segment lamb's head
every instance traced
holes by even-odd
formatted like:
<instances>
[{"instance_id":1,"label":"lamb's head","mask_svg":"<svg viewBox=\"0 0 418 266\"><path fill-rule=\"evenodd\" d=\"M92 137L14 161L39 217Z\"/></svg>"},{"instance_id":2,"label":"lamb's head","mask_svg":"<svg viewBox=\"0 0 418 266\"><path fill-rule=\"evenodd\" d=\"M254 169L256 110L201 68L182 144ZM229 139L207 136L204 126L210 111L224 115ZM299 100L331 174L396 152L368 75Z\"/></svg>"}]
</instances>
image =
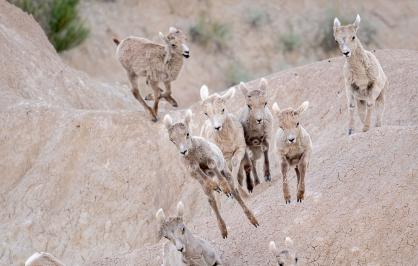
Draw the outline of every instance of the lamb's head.
<instances>
[{"instance_id":1,"label":"lamb's head","mask_svg":"<svg viewBox=\"0 0 418 266\"><path fill-rule=\"evenodd\" d=\"M342 53L345 57L349 58L358 46L357 36L356 36L359 26L361 18L358 14L353 24L350 24L345 26L341 26L341 24L338 18L335 18L334 21L333 29L334 33L334 37Z\"/></svg>"},{"instance_id":2,"label":"lamb's head","mask_svg":"<svg viewBox=\"0 0 418 266\"><path fill-rule=\"evenodd\" d=\"M279 251L274 241L270 241L269 248L275 257L277 261L277 265L282 266L293 266L297 265L298 260L296 252L295 252L292 239L290 237L286 237L285 243L286 249Z\"/></svg>"},{"instance_id":3,"label":"lamb's head","mask_svg":"<svg viewBox=\"0 0 418 266\"><path fill-rule=\"evenodd\" d=\"M159 230L158 232L159 238L165 237L167 239L175 246L178 251L184 253L186 250L186 235L187 231L186 227L183 222L183 218L184 206L182 202L180 201L177 206L177 213L175 217L170 217L166 218L163 209L159 209L156 214L156 216L158 223Z\"/></svg>"},{"instance_id":4,"label":"lamb's head","mask_svg":"<svg viewBox=\"0 0 418 266\"><path fill-rule=\"evenodd\" d=\"M259 125L263 122L265 114L265 110L267 107L267 80L263 78L260 81L258 88L253 90L249 90L246 85L242 81L240 84L240 88L242 92L245 97L248 110L249 110L250 116L252 116Z\"/></svg>"},{"instance_id":5,"label":"lamb's head","mask_svg":"<svg viewBox=\"0 0 418 266\"><path fill-rule=\"evenodd\" d=\"M227 115L227 111L226 102L228 99L232 98L235 92L234 87L229 90L222 96L216 93L209 96L208 86L204 85L200 89L200 94L202 102L203 111L206 117L210 122L211 125L215 130L220 131L222 130L225 119Z\"/></svg>"},{"instance_id":6,"label":"lamb's head","mask_svg":"<svg viewBox=\"0 0 418 266\"><path fill-rule=\"evenodd\" d=\"M184 120L176 123L173 123L171 116L167 114L164 118L164 123L168 131L170 141L174 143L180 152L181 156L187 156L192 145L190 132L189 127L192 115L192 111L187 109L186 115Z\"/></svg>"},{"instance_id":7,"label":"lamb's head","mask_svg":"<svg viewBox=\"0 0 418 266\"><path fill-rule=\"evenodd\" d=\"M169 51L171 51L178 54L182 54L185 58L189 58L190 56L190 52L189 48L186 43L187 39L187 36L181 30L174 27L170 27L169 29L169 33L166 35L162 34L161 32L159 33L160 37L165 44L169 47Z\"/></svg>"},{"instance_id":8,"label":"lamb's head","mask_svg":"<svg viewBox=\"0 0 418 266\"><path fill-rule=\"evenodd\" d=\"M299 120L304 111L308 108L310 102L306 101L300 105L297 109L289 108L282 110L281 111L277 103L273 103L273 111L278 119L278 123L279 127L283 132L286 137L287 142L291 144L297 144L298 140L297 136L298 137L300 133L300 124Z\"/></svg>"}]
</instances>

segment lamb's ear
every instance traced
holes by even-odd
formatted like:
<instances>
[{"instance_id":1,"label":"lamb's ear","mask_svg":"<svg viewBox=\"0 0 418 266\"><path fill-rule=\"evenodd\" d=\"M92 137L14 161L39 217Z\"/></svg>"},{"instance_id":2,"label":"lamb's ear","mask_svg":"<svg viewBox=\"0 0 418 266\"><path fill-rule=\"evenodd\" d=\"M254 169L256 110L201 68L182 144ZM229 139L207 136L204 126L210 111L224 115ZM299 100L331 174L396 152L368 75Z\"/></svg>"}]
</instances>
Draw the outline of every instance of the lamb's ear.
<instances>
[{"instance_id":1,"label":"lamb's ear","mask_svg":"<svg viewBox=\"0 0 418 266\"><path fill-rule=\"evenodd\" d=\"M161 40L165 43L168 43L168 40L165 35L161 32L159 32L159 36Z\"/></svg>"},{"instance_id":2,"label":"lamb's ear","mask_svg":"<svg viewBox=\"0 0 418 266\"><path fill-rule=\"evenodd\" d=\"M356 30L358 30L360 23L361 19L359 14L357 14L356 18L353 24L353 26L354 26Z\"/></svg>"},{"instance_id":3,"label":"lamb's ear","mask_svg":"<svg viewBox=\"0 0 418 266\"><path fill-rule=\"evenodd\" d=\"M160 222L160 224L164 222L166 218L165 214L162 208L161 208L157 211L156 216L156 218L158 222L159 224Z\"/></svg>"},{"instance_id":4,"label":"lamb's ear","mask_svg":"<svg viewBox=\"0 0 418 266\"><path fill-rule=\"evenodd\" d=\"M334 20L333 29L335 34L335 30L342 25L341 24L341 23L337 17L335 17Z\"/></svg>"},{"instance_id":5,"label":"lamb's ear","mask_svg":"<svg viewBox=\"0 0 418 266\"><path fill-rule=\"evenodd\" d=\"M267 93L267 89L268 83L266 79L264 78L263 77L260 81L260 83L259 87L262 92L263 90L264 95L265 94Z\"/></svg>"},{"instance_id":6,"label":"lamb's ear","mask_svg":"<svg viewBox=\"0 0 418 266\"><path fill-rule=\"evenodd\" d=\"M169 33L176 33L178 31L177 28L173 27L170 27L169 29Z\"/></svg>"},{"instance_id":7,"label":"lamb's ear","mask_svg":"<svg viewBox=\"0 0 418 266\"><path fill-rule=\"evenodd\" d=\"M226 100L233 98L233 97L235 93L235 88L233 87L227 91L222 97L225 101Z\"/></svg>"},{"instance_id":8,"label":"lamb's ear","mask_svg":"<svg viewBox=\"0 0 418 266\"><path fill-rule=\"evenodd\" d=\"M279 254L278 253L278 250L274 241L271 241L269 244L269 250L275 255Z\"/></svg>"},{"instance_id":9,"label":"lamb's ear","mask_svg":"<svg viewBox=\"0 0 418 266\"><path fill-rule=\"evenodd\" d=\"M246 96L248 93L248 89L244 82L240 82L240 83L239 87L244 96Z\"/></svg>"},{"instance_id":10,"label":"lamb's ear","mask_svg":"<svg viewBox=\"0 0 418 266\"><path fill-rule=\"evenodd\" d=\"M292 249L294 244L293 240L289 237L286 237L285 240L285 244L287 248Z\"/></svg>"},{"instance_id":11,"label":"lamb's ear","mask_svg":"<svg viewBox=\"0 0 418 266\"><path fill-rule=\"evenodd\" d=\"M274 113L279 114L280 113L280 109L277 103L278 102L274 102L273 106L272 107Z\"/></svg>"},{"instance_id":12,"label":"lamb's ear","mask_svg":"<svg viewBox=\"0 0 418 266\"><path fill-rule=\"evenodd\" d=\"M308 108L309 104L309 103L310 102L306 101L304 102L296 109L295 114L300 115Z\"/></svg>"},{"instance_id":13,"label":"lamb's ear","mask_svg":"<svg viewBox=\"0 0 418 266\"><path fill-rule=\"evenodd\" d=\"M185 120L184 121L187 126L188 128L193 114L192 111L193 110L188 109L186 112Z\"/></svg>"},{"instance_id":14,"label":"lamb's ear","mask_svg":"<svg viewBox=\"0 0 418 266\"><path fill-rule=\"evenodd\" d=\"M164 124L168 130L172 125L173 123L171 116L168 113L167 116L166 114L163 120Z\"/></svg>"},{"instance_id":15,"label":"lamb's ear","mask_svg":"<svg viewBox=\"0 0 418 266\"><path fill-rule=\"evenodd\" d=\"M183 205L182 201L179 201L177 205L177 216L181 218L183 218L184 212L184 203Z\"/></svg>"},{"instance_id":16,"label":"lamb's ear","mask_svg":"<svg viewBox=\"0 0 418 266\"><path fill-rule=\"evenodd\" d=\"M203 101L207 99L209 95L208 87L205 84L201 86L200 93L201 100Z\"/></svg>"}]
</instances>

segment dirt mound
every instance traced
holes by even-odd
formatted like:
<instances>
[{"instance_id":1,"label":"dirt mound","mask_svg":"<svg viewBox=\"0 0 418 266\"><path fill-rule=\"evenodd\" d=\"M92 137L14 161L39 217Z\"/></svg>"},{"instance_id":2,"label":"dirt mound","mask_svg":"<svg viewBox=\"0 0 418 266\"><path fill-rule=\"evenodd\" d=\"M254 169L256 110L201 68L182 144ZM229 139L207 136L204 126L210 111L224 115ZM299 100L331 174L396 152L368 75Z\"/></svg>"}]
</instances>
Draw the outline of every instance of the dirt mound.
<instances>
[{"instance_id":1,"label":"dirt mound","mask_svg":"<svg viewBox=\"0 0 418 266\"><path fill-rule=\"evenodd\" d=\"M161 123L151 123L126 87L112 86L92 80L85 74L66 66L55 53L42 31L32 18L6 3L0 2L0 50L5 52L0 53L0 119L2 127L0 133L0 265L19 265L35 251L48 251L70 265L158 265L163 241L157 243L154 215L159 206L172 211L180 198L185 204L188 223L191 230L214 242L228 265L264 265L273 262L266 246L272 238L281 244L285 236L292 236L303 263L320 265L356 263L413 265L418 263L417 244L417 193L418 98L417 85L418 52L403 50L381 50L377 54L391 83L388 92L384 127L346 137L346 102L341 73L343 58L336 58L279 73L269 76L271 104L276 100L281 107L298 105L305 100L310 100L310 106L302 122L311 135L314 144L313 157L306 181L307 196L304 203L285 206L282 196L276 159L273 155L273 183L260 185L248 201L262 225L258 230L247 223L240 208L230 200L223 200L222 211L230 233L227 240L221 239L215 221L199 187L186 173L181 165L175 149L169 141ZM194 106L193 129L196 134L202 122L198 104ZM243 98L238 92L231 103L231 111L237 111L243 103ZM294 176L290 181L294 193Z\"/></svg>"}]
</instances>

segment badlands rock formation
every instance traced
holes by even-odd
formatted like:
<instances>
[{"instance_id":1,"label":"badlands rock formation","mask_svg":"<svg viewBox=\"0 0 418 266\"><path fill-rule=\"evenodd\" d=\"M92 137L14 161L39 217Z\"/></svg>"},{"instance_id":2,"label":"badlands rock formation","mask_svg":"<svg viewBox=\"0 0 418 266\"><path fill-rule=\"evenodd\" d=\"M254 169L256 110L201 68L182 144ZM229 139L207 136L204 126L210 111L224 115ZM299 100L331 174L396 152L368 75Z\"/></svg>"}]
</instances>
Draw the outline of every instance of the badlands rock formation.
<instances>
[{"instance_id":1,"label":"badlands rock formation","mask_svg":"<svg viewBox=\"0 0 418 266\"><path fill-rule=\"evenodd\" d=\"M376 53L390 81L383 127L348 137L346 133L346 103L341 69L344 60L339 57L282 72L269 76L271 103L277 101L281 107L294 106L306 99L311 102L302 122L311 135L314 144L312 160L306 179L306 199L303 204L284 205L277 159L273 154L272 183L259 185L247 201L262 225L257 229L243 221L240 208L230 200L222 199L222 211L230 234L227 240L222 239L199 185L189 177L181 166L175 148L168 140L163 125L151 123L127 87L120 87L99 82L65 65L49 43L42 30L31 17L2 0L0 8L0 265L21 265L35 251L46 251L56 256L68 265L160 265L163 241L156 240L155 212L159 207L172 211L179 200L185 202L188 225L193 232L213 241L227 265L274 265L268 249L270 239L282 243L286 235L294 240L302 264L315 265L369 264L374 265L418 265L418 223L418 74L418 52L405 50L381 50ZM196 135L203 120L198 105L194 105L193 129ZM244 98L236 92L230 111L238 111ZM290 177L291 190L295 190L295 176Z\"/></svg>"}]
</instances>

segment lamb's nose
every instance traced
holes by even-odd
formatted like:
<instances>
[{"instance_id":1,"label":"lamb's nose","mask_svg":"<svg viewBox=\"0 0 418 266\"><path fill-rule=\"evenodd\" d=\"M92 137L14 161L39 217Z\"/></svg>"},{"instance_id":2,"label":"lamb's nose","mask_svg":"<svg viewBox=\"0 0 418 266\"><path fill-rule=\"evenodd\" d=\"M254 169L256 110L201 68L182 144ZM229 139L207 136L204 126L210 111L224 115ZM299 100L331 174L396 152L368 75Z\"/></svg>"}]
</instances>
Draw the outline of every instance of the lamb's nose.
<instances>
[{"instance_id":1,"label":"lamb's nose","mask_svg":"<svg viewBox=\"0 0 418 266\"><path fill-rule=\"evenodd\" d=\"M344 52L342 53L346 56L348 56L350 52Z\"/></svg>"},{"instance_id":2,"label":"lamb's nose","mask_svg":"<svg viewBox=\"0 0 418 266\"><path fill-rule=\"evenodd\" d=\"M263 122L262 121L262 119L257 119L256 121L259 123Z\"/></svg>"},{"instance_id":3,"label":"lamb's nose","mask_svg":"<svg viewBox=\"0 0 418 266\"><path fill-rule=\"evenodd\" d=\"M219 126L214 128L218 131L221 129L221 126Z\"/></svg>"},{"instance_id":4,"label":"lamb's nose","mask_svg":"<svg viewBox=\"0 0 418 266\"><path fill-rule=\"evenodd\" d=\"M184 250L183 246L179 251L181 252L185 251Z\"/></svg>"},{"instance_id":5,"label":"lamb's nose","mask_svg":"<svg viewBox=\"0 0 418 266\"><path fill-rule=\"evenodd\" d=\"M186 150L179 152L183 155L186 155L187 151L188 150Z\"/></svg>"},{"instance_id":6,"label":"lamb's nose","mask_svg":"<svg viewBox=\"0 0 418 266\"><path fill-rule=\"evenodd\" d=\"M295 139L294 137L290 137L292 138L288 138L289 142L293 143Z\"/></svg>"}]
</instances>

